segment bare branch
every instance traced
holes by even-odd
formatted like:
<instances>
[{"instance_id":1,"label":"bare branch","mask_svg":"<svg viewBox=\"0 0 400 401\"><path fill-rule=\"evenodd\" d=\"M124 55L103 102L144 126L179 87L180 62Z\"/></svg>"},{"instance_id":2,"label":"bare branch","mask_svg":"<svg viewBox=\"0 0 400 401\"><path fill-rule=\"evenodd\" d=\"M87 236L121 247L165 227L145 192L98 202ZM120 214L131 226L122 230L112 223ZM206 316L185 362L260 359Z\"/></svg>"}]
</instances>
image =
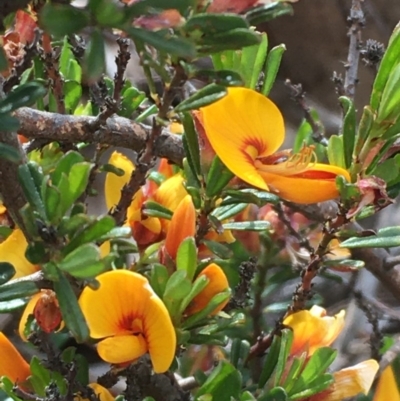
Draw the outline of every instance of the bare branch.
<instances>
[{"instance_id":1,"label":"bare branch","mask_svg":"<svg viewBox=\"0 0 400 401\"><path fill-rule=\"evenodd\" d=\"M83 142L109 145L122 147L134 150L138 152L144 148L150 132L151 128L134 122L126 118L118 117L109 118L104 125L94 131L90 128L97 117L65 115L40 111L24 107L15 111L14 116L18 118L20 123L19 133L31 139L36 139L54 141L60 141L64 143L74 143ZM154 150L154 155L158 157L164 157L177 165L181 165L184 154L181 137L177 135L170 134L164 130L161 135L156 139Z\"/></svg>"}]
</instances>

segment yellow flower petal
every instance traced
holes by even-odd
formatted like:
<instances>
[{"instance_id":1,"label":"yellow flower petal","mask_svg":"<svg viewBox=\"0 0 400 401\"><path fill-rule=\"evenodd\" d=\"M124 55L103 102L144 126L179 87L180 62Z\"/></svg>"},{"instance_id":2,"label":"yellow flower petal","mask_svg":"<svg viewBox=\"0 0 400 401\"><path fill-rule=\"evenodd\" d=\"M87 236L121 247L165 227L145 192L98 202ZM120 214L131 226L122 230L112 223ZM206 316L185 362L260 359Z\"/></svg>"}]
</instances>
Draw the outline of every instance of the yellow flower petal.
<instances>
[{"instance_id":1,"label":"yellow flower petal","mask_svg":"<svg viewBox=\"0 0 400 401\"><path fill-rule=\"evenodd\" d=\"M343 369L333 374L335 380L331 387L328 389L327 394L323 397L323 401L341 401L346 398L353 397L361 393L366 394L369 392L379 367L379 365L376 360L370 359L348 368ZM393 401L393 397L385 398L385 401Z\"/></svg>"},{"instance_id":2,"label":"yellow flower petal","mask_svg":"<svg viewBox=\"0 0 400 401\"><path fill-rule=\"evenodd\" d=\"M212 263L200 272L197 279L205 275L209 280L209 281L205 288L194 298L189 306L185 312L188 316L196 313L200 311L205 308L214 296L229 289L229 284L226 276L223 270L215 263ZM214 315L221 311L226 305L230 299L228 299L215 308L210 315Z\"/></svg>"},{"instance_id":3,"label":"yellow flower petal","mask_svg":"<svg viewBox=\"0 0 400 401\"><path fill-rule=\"evenodd\" d=\"M238 177L244 181L263 189L269 188L254 165L254 160L258 157L265 157L274 153L282 145L284 138L284 123L281 113L274 103L264 96L257 92L246 88L228 88L228 95L216 102L201 109L202 119L207 136L213 148L224 164Z\"/></svg>"},{"instance_id":4,"label":"yellow flower petal","mask_svg":"<svg viewBox=\"0 0 400 401\"><path fill-rule=\"evenodd\" d=\"M23 277L38 271L38 267L30 263L25 257L25 252L28 245L24 235L21 230L17 228L9 235L5 241L0 244L0 262L7 262L13 265L16 271L14 278L18 278Z\"/></svg>"},{"instance_id":5,"label":"yellow flower petal","mask_svg":"<svg viewBox=\"0 0 400 401\"><path fill-rule=\"evenodd\" d=\"M400 401L400 394L394 374L392 366L387 366L384 370L381 375L378 382L374 396L373 401Z\"/></svg>"},{"instance_id":6,"label":"yellow flower petal","mask_svg":"<svg viewBox=\"0 0 400 401\"><path fill-rule=\"evenodd\" d=\"M105 241L99 248L100 250L101 258L103 258L109 255L111 249L111 245L110 241Z\"/></svg>"},{"instance_id":7,"label":"yellow flower petal","mask_svg":"<svg viewBox=\"0 0 400 401\"><path fill-rule=\"evenodd\" d=\"M115 364L133 361L145 354L148 350L146 341L142 335L122 335L107 338L99 342L97 348L99 355L104 361Z\"/></svg>"},{"instance_id":8,"label":"yellow flower petal","mask_svg":"<svg viewBox=\"0 0 400 401\"><path fill-rule=\"evenodd\" d=\"M183 185L184 179L181 174L176 174L170 178L169 178L162 183L155 193L153 197L154 200L172 211L174 211L183 198L187 195L187 192Z\"/></svg>"},{"instance_id":9,"label":"yellow flower petal","mask_svg":"<svg viewBox=\"0 0 400 401\"><path fill-rule=\"evenodd\" d=\"M2 332L0 332L0 348L1 352L0 365L0 376L7 376L12 382L16 382L20 383L26 381L30 373L30 369L29 365L14 346Z\"/></svg>"},{"instance_id":10,"label":"yellow flower petal","mask_svg":"<svg viewBox=\"0 0 400 401\"><path fill-rule=\"evenodd\" d=\"M123 170L125 175L119 176L113 173L107 173L105 181L105 195L106 203L108 210L114 207L118 204L123 186L128 183L131 175L135 168L132 162L124 155L118 152L114 151L110 157L108 163L114 166Z\"/></svg>"},{"instance_id":11,"label":"yellow flower petal","mask_svg":"<svg viewBox=\"0 0 400 401\"><path fill-rule=\"evenodd\" d=\"M340 167L322 164L316 164L309 170L302 173L289 176L284 176L261 171L260 174L268 184L271 191L275 192L282 198L293 202L307 204L320 202L336 198L339 194L335 181L337 176L342 175L349 181L350 177L348 172Z\"/></svg>"},{"instance_id":12,"label":"yellow flower petal","mask_svg":"<svg viewBox=\"0 0 400 401\"><path fill-rule=\"evenodd\" d=\"M100 401L114 401L115 399L109 391L104 387L96 383L90 383L88 386L92 388L94 392L98 397ZM89 401L89 399L87 398L83 398L79 395L78 395L74 397L74 401Z\"/></svg>"},{"instance_id":13,"label":"yellow flower petal","mask_svg":"<svg viewBox=\"0 0 400 401\"><path fill-rule=\"evenodd\" d=\"M89 287L84 289L79 300L80 305L89 326L92 338L101 338L115 336L135 335L142 334L147 346L153 365L154 370L158 373L165 371L169 368L175 354L176 342L175 331L166 307L153 291L146 278L136 273L125 270L115 270L97 276L100 286L99 290L94 290Z\"/></svg>"},{"instance_id":14,"label":"yellow flower petal","mask_svg":"<svg viewBox=\"0 0 400 401\"><path fill-rule=\"evenodd\" d=\"M19 323L18 331L21 339L24 341L28 341L24 333L25 328L29 315L33 314L36 304L41 297L42 296L41 292L39 292L31 297L27 304L21 317Z\"/></svg>"},{"instance_id":15,"label":"yellow flower petal","mask_svg":"<svg viewBox=\"0 0 400 401\"><path fill-rule=\"evenodd\" d=\"M314 305L310 311L305 310L293 314L287 317L283 323L292 328L294 336L291 352L292 355L308 349L309 356L313 354L317 348L331 345L341 332L344 326L344 321L345 311L343 310L333 317L325 316L326 312L324 309L318 306Z\"/></svg>"}]
</instances>

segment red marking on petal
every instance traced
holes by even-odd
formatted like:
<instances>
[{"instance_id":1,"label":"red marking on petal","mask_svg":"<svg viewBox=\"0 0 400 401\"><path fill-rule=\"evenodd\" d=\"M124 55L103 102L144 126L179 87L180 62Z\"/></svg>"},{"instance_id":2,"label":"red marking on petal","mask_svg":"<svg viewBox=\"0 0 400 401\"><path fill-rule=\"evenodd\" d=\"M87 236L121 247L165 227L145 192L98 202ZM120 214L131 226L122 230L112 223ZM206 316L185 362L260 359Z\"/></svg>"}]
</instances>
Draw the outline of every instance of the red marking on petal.
<instances>
[{"instance_id":1,"label":"red marking on petal","mask_svg":"<svg viewBox=\"0 0 400 401\"><path fill-rule=\"evenodd\" d=\"M296 178L314 179L317 180L335 180L337 176L337 174L330 172L315 170L309 170L301 173L292 175L291 177Z\"/></svg>"}]
</instances>

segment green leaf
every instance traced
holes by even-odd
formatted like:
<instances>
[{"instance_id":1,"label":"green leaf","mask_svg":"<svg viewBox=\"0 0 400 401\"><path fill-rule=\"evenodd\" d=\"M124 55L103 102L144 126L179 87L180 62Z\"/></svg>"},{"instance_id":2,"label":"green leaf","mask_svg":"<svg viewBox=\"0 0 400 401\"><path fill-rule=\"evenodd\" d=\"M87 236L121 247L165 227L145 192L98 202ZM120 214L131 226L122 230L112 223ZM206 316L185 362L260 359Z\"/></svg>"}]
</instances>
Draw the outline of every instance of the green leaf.
<instances>
[{"instance_id":1,"label":"green leaf","mask_svg":"<svg viewBox=\"0 0 400 401\"><path fill-rule=\"evenodd\" d=\"M0 313L9 313L26 305L26 300L25 298L21 298L19 299L15 299L8 301L0 302Z\"/></svg>"},{"instance_id":2,"label":"green leaf","mask_svg":"<svg viewBox=\"0 0 400 401\"><path fill-rule=\"evenodd\" d=\"M55 170L51 174L52 179L52 183L57 186L60 180L63 172L68 176L70 172L73 165L83 162L85 158L81 154L76 151L69 151L63 155L57 163Z\"/></svg>"},{"instance_id":3,"label":"green leaf","mask_svg":"<svg viewBox=\"0 0 400 401\"><path fill-rule=\"evenodd\" d=\"M71 113L72 114L78 105L81 99L82 95L82 88L81 84L75 81L69 80L64 83L63 89L65 105L67 112Z\"/></svg>"},{"instance_id":4,"label":"green leaf","mask_svg":"<svg viewBox=\"0 0 400 401\"><path fill-rule=\"evenodd\" d=\"M11 263L5 262L0 262L0 285L2 285L7 282L15 275L16 271L14 267Z\"/></svg>"},{"instance_id":5,"label":"green leaf","mask_svg":"<svg viewBox=\"0 0 400 401\"><path fill-rule=\"evenodd\" d=\"M33 356L30 363L30 370L32 375L29 380L30 383L33 387L36 393L40 396L46 396L45 388L50 384L51 380L51 375L50 371L43 366L37 356Z\"/></svg>"},{"instance_id":6,"label":"green leaf","mask_svg":"<svg viewBox=\"0 0 400 401\"><path fill-rule=\"evenodd\" d=\"M194 399L199 401L201 396L208 394L212 395L212 400L221 401L231 401L231 398L237 398L242 386L242 381L240 373L229 363L225 361L221 361L218 365L212 372L206 381L198 390Z\"/></svg>"},{"instance_id":7,"label":"green leaf","mask_svg":"<svg viewBox=\"0 0 400 401\"><path fill-rule=\"evenodd\" d=\"M12 300L24 297L28 297L36 294L39 290L33 281L21 281L20 282L16 282L0 286L0 302Z\"/></svg>"},{"instance_id":8,"label":"green leaf","mask_svg":"<svg viewBox=\"0 0 400 401\"><path fill-rule=\"evenodd\" d=\"M356 113L353 102L348 98L344 96L340 96L339 100L343 109L344 117L342 129L343 139L343 146L344 154L345 168L349 168L352 162L352 158L356 135Z\"/></svg>"},{"instance_id":9,"label":"green leaf","mask_svg":"<svg viewBox=\"0 0 400 401\"><path fill-rule=\"evenodd\" d=\"M121 115L125 117L129 118L132 114L140 105L146 98L146 94L133 87L129 87L122 93L121 110Z\"/></svg>"},{"instance_id":10,"label":"green leaf","mask_svg":"<svg viewBox=\"0 0 400 401\"><path fill-rule=\"evenodd\" d=\"M260 220L258 221L253 221L235 222L231 222L223 224L223 228L229 230L251 231L264 231L270 229L271 226L269 222L264 220Z\"/></svg>"},{"instance_id":11,"label":"green leaf","mask_svg":"<svg viewBox=\"0 0 400 401\"><path fill-rule=\"evenodd\" d=\"M93 244L83 244L75 249L66 256L58 265L60 269L67 272L72 275L76 277L84 278L89 277L93 277L101 272L105 268L100 262L100 266L98 266L101 256L99 247Z\"/></svg>"},{"instance_id":12,"label":"green leaf","mask_svg":"<svg viewBox=\"0 0 400 401\"><path fill-rule=\"evenodd\" d=\"M46 211L46 214L50 223L57 224L59 220L62 216L62 208L61 195L59 190L54 186L49 183L51 182L44 182L42 193L42 195Z\"/></svg>"},{"instance_id":13,"label":"green leaf","mask_svg":"<svg viewBox=\"0 0 400 401\"><path fill-rule=\"evenodd\" d=\"M206 196L210 198L219 195L221 192L231 180L235 176L222 162L218 156L215 156L210 167L207 177L206 182Z\"/></svg>"},{"instance_id":14,"label":"green leaf","mask_svg":"<svg viewBox=\"0 0 400 401\"><path fill-rule=\"evenodd\" d=\"M163 218L169 220L172 218L173 212L168 209L160 204L154 201L147 201L143 204L142 209L142 213L147 216L154 217Z\"/></svg>"},{"instance_id":15,"label":"green leaf","mask_svg":"<svg viewBox=\"0 0 400 401\"><path fill-rule=\"evenodd\" d=\"M293 8L290 4L279 1L274 1L276 2L269 3L255 7L249 10L245 15L246 20L252 25L255 26L270 20L286 15L293 15Z\"/></svg>"},{"instance_id":16,"label":"green leaf","mask_svg":"<svg viewBox=\"0 0 400 401\"><path fill-rule=\"evenodd\" d=\"M223 259L228 259L232 257L233 256L233 252L232 251L229 247L224 244L220 243L216 241L212 241L204 239L201 242L214 254L220 258Z\"/></svg>"},{"instance_id":17,"label":"green leaf","mask_svg":"<svg viewBox=\"0 0 400 401\"><path fill-rule=\"evenodd\" d=\"M190 58L195 57L196 53L194 46L191 42L184 38L172 36L167 32L163 31L159 31L155 32L137 28L132 27L127 29L126 28L126 32L133 40L139 40L144 43L154 47L158 50L177 57Z\"/></svg>"},{"instance_id":18,"label":"green leaf","mask_svg":"<svg viewBox=\"0 0 400 401\"><path fill-rule=\"evenodd\" d=\"M169 274L167 269L165 266L158 263L154 263L152 267L150 278L150 282L151 286L156 293L160 298L163 298L166 286L169 279Z\"/></svg>"},{"instance_id":19,"label":"green leaf","mask_svg":"<svg viewBox=\"0 0 400 401\"><path fill-rule=\"evenodd\" d=\"M186 271L181 270L173 273L170 277L167 283L163 297L164 302L169 298L176 300L181 300L189 294L191 287L190 281L188 280Z\"/></svg>"},{"instance_id":20,"label":"green leaf","mask_svg":"<svg viewBox=\"0 0 400 401\"><path fill-rule=\"evenodd\" d=\"M293 331L290 329L284 329L281 333L281 340L279 354L276 366L275 376L274 381L274 386L278 386L280 382L287 365L287 360L290 353L291 346L293 341Z\"/></svg>"},{"instance_id":21,"label":"green leaf","mask_svg":"<svg viewBox=\"0 0 400 401\"><path fill-rule=\"evenodd\" d=\"M327 347L321 347L316 350L306 364L303 371L301 373L300 377L289 392L289 396L303 391L311 388L313 383L323 375L327 369L332 363L336 357L337 351L331 348Z\"/></svg>"},{"instance_id":22,"label":"green leaf","mask_svg":"<svg viewBox=\"0 0 400 401\"><path fill-rule=\"evenodd\" d=\"M62 252L66 255L79 246L87 243L97 241L104 240L104 236L106 236L111 230L115 228L115 221L111 216L107 215L105 216L99 217L95 220L91 222L72 238L68 245L65 246Z\"/></svg>"},{"instance_id":23,"label":"green leaf","mask_svg":"<svg viewBox=\"0 0 400 401\"><path fill-rule=\"evenodd\" d=\"M2 131L9 132L15 132L19 129L20 125L18 119L7 114L1 114L0 112L0 122Z\"/></svg>"},{"instance_id":24,"label":"green leaf","mask_svg":"<svg viewBox=\"0 0 400 401\"><path fill-rule=\"evenodd\" d=\"M379 107L381 102L381 98L392 70L399 64L400 56L400 24L397 24L392 33L389 43L388 47L380 63L379 67L373 86L370 102L371 108L373 112L377 111Z\"/></svg>"},{"instance_id":25,"label":"green leaf","mask_svg":"<svg viewBox=\"0 0 400 401\"><path fill-rule=\"evenodd\" d=\"M204 54L208 54L222 51L227 50L232 50L241 49L244 47L254 45L260 43L260 38L258 34L246 28L240 28L213 35L207 35L202 37L198 44L198 50Z\"/></svg>"},{"instance_id":26,"label":"green leaf","mask_svg":"<svg viewBox=\"0 0 400 401\"><path fill-rule=\"evenodd\" d=\"M389 247L387 248L393 247L400 246L400 226L393 227L389 227L379 230L376 235L365 237L358 237L350 238L342 242L340 245L343 248L355 248L364 247L369 248L373 247L380 248Z\"/></svg>"},{"instance_id":27,"label":"green leaf","mask_svg":"<svg viewBox=\"0 0 400 401\"><path fill-rule=\"evenodd\" d=\"M220 99L226 96L227 92L226 87L219 85L213 83L206 86L198 91L193 95L183 101L175 108L175 112L179 112L188 111L201 108L215 102Z\"/></svg>"},{"instance_id":28,"label":"green leaf","mask_svg":"<svg viewBox=\"0 0 400 401\"><path fill-rule=\"evenodd\" d=\"M194 125L193 120L190 113L185 112L187 113L183 113L183 118L182 122L184 127L184 135L189 152L189 154L187 154L187 158L190 159L190 164L194 169L193 173L197 176L201 174L200 152L198 136Z\"/></svg>"},{"instance_id":29,"label":"green leaf","mask_svg":"<svg viewBox=\"0 0 400 401\"><path fill-rule=\"evenodd\" d=\"M201 70L196 70L194 74L193 73L193 78L198 79L205 83L213 83L224 86L243 86L244 84L242 77L239 73L231 70L223 70L203 69Z\"/></svg>"},{"instance_id":30,"label":"green leaf","mask_svg":"<svg viewBox=\"0 0 400 401\"><path fill-rule=\"evenodd\" d=\"M249 28L247 21L241 16L232 14L206 13L199 13L201 14L196 14L187 20L187 21L183 28L189 35L197 36L202 34L209 35L213 35L229 31L240 28Z\"/></svg>"},{"instance_id":31,"label":"green leaf","mask_svg":"<svg viewBox=\"0 0 400 401\"><path fill-rule=\"evenodd\" d=\"M209 281L209 280L205 275L198 277L194 282L188 295L184 297L181 303L179 311L180 314L184 313L185 310L189 305L192 300L206 287Z\"/></svg>"},{"instance_id":32,"label":"green leaf","mask_svg":"<svg viewBox=\"0 0 400 401\"><path fill-rule=\"evenodd\" d=\"M280 336L276 335L273 338L271 346L267 355L264 361L262 370L260 375L258 384L258 388L263 388L267 382L270 378L274 370L277 363L280 351L281 345L281 340Z\"/></svg>"},{"instance_id":33,"label":"green leaf","mask_svg":"<svg viewBox=\"0 0 400 401\"><path fill-rule=\"evenodd\" d=\"M12 146L2 143L0 143L0 159L3 160L7 160L14 163L18 163L21 162L21 156L18 150ZM1 121L0 119L0 123L1 125Z\"/></svg>"},{"instance_id":34,"label":"green leaf","mask_svg":"<svg viewBox=\"0 0 400 401\"><path fill-rule=\"evenodd\" d=\"M24 106L28 106L34 103L38 99L44 96L47 91L41 83L32 81L21 85L20 85L9 94L5 98L0 101L0 114L9 113L19 108Z\"/></svg>"},{"instance_id":35,"label":"green leaf","mask_svg":"<svg viewBox=\"0 0 400 401\"><path fill-rule=\"evenodd\" d=\"M62 272L57 270L58 280L54 282L54 290L56 293L64 322L75 338L78 343L81 343L87 340L89 336L89 330L84 317L77 301L76 296L69 282Z\"/></svg>"},{"instance_id":36,"label":"green leaf","mask_svg":"<svg viewBox=\"0 0 400 401\"><path fill-rule=\"evenodd\" d=\"M225 194L230 196L225 198L221 204L221 206L226 206L241 203L252 203L260 207L270 203L273 204L277 204L280 200L278 196L269 192L253 189L235 190L229 189L224 191Z\"/></svg>"},{"instance_id":37,"label":"green leaf","mask_svg":"<svg viewBox=\"0 0 400 401\"><path fill-rule=\"evenodd\" d=\"M179 11L182 15L187 11L189 7L193 7L195 5L194 0L169 0L167 4L164 0L142 0L139 2L135 2L127 9L130 13L129 15L133 17L141 16L149 12L149 9L155 9L159 11L169 9L175 9Z\"/></svg>"},{"instance_id":38,"label":"green leaf","mask_svg":"<svg viewBox=\"0 0 400 401\"><path fill-rule=\"evenodd\" d=\"M206 318L219 306L224 302L225 302L230 298L232 290L228 289L218 294L213 297L205 308L191 316L186 319L182 324L182 329L189 329L194 327L198 325L202 321Z\"/></svg>"},{"instance_id":39,"label":"green leaf","mask_svg":"<svg viewBox=\"0 0 400 401\"><path fill-rule=\"evenodd\" d=\"M268 96L276 79L277 75L280 65L283 54L286 50L285 44L281 44L271 49L267 57L266 65L264 70L265 76L263 84L261 89L261 93L266 96Z\"/></svg>"},{"instance_id":40,"label":"green leaf","mask_svg":"<svg viewBox=\"0 0 400 401\"><path fill-rule=\"evenodd\" d=\"M267 54L268 42L268 38L266 33L260 34L261 38L261 42L255 45L246 47L242 50L240 70L245 81L245 86L252 89L256 89L260 76Z\"/></svg>"},{"instance_id":41,"label":"green leaf","mask_svg":"<svg viewBox=\"0 0 400 401\"><path fill-rule=\"evenodd\" d=\"M87 49L85 53L84 66L84 70L86 74L87 79L91 82L96 82L100 78L103 73L105 69L105 48L104 39L102 34L100 30L94 29L90 37L90 41Z\"/></svg>"},{"instance_id":42,"label":"green leaf","mask_svg":"<svg viewBox=\"0 0 400 401\"><path fill-rule=\"evenodd\" d=\"M218 220L223 221L228 219L236 215L241 212L246 208L248 204L246 203L238 203L233 206L231 205L224 206L216 208L212 213L212 216L216 217Z\"/></svg>"},{"instance_id":43,"label":"green leaf","mask_svg":"<svg viewBox=\"0 0 400 401\"><path fill-rule=\"evenodd\" d=\"M46 260L46 249L44 244L41 240L40 242L33 242L29 243L27 248L26 249L25 253L25 257L30 263L35 264L40 264Z\"/></svg>"},{"instance_id":44,"label":"green leaf","mask_svg":"<svg viewBox=\"0 0 400 401\"><path fill-rule=\"evenodd\" d=\"M307 356L306 353L303 353L299 356L294 356L290 364L289 365L290 367L282 385L286 392L290 394L292 387L299 383L299 377L302 372L306 359Z\"/></svg>"},{"instance_id":45,"label":"green leaf","mask_svg":"<svg viewBox=\"0 0 400 401\"><path fill-rule=\"evenodd\" d=\"M176 271L182 270L186 272L187 278L191 281L193 278L196 270L197 260L197 249L194 237L188 237L183 240L179 246L177 253L176 262Z\"/></svg>"},{"instance_id":46,"label":"green leaf","mask_svg":"<svg viewBox=\"0 0 400 401\"><path fill-rule=\"evenodd\" d=\"M87 187L90 173L91 170L94 165L88 162L82 162L73 165L69 173L68 178L70 184L68 198L69 196L69 201L71 205L81 196Z\"/></svg>"},{"instance_id":47,"label":"green leaf","mask_svg":"<svg viewBox=\"0 0 400 401\"><path fill-rule=\"evenodd\" d=\"M36 184L38 183L37 181L41 176L39 172L39 168L36 164L32 162L28 162L27 164L20 165L18 169L18 177L25 196L32 207L39 213L40 217L44 220L47 218L44 204L40 194L40 189L37 188Z\"/></svg>"},{"instance_id":48,"label":"green leaf","mask_svg":"<svg viewBox=\"0 0 400 401\"><path fill-rule=\"evenodd\" d=\"M285 390L281 387L273 387L275 388L271 389L268 393L263 395L256 400L258 401L288 401L288 398Z\"/></svg>"},{"instance_id":49,"label":"green leaf","mask_svg":"<svg viewBox=\"0 0 400 401\"><path fill-rule=\"evenodd\" d=\"M345 168L344 154L343 145L343 136L333 135L329 138L327 152L329 163L331 165L339 166L340 167Z\"/></svg>"},{"instance_id":50,"label":"green leaf","mask_svg":"<svg viewBox=\"0 0 400 401\"><path fill-rule=\"evenodd\" d=\"M75 33L90 25L89 16L85 9L81 9L65 4L46 3L41 9L39 17L40 25L48 32L58 37Z\"/></svg>"},{"instance_id":51,"label":"green leaf","mask_svg":"<svg viewBox=\"0 0 400 401\"><path fill-rule=\"evenodd\" d=\"M315 394L319 393L325 390L334 382L334 377L330 374L326 373L321 375L313 382L309 383L309 387L298 393L290 395L290 401L301 400L310 397Z\"/></svg>"}]
</instances>

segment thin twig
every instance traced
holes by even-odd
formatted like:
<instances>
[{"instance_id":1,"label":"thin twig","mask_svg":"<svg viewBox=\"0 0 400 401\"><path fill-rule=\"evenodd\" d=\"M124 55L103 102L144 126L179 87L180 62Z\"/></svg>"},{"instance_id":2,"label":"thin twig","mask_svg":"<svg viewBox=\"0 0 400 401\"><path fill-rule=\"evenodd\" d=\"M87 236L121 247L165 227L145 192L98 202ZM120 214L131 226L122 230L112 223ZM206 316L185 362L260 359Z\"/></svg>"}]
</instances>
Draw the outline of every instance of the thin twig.
<instances>
[{"instance_id":1,"label":"thin twig","mask_svg":"<svg viewBox=\"0 0 400 401\"><path fill-rule=\"evenodd\" d=\"M112 215L116 221L117 225L121 225L125 221L128 208L132 201L134 195L145 182L148 172L154 165L157 155L155 151L157 145L157 141L162 132L162 125L154 119L153 126L146 139L144 149L140 152L135 170L133 172L127 185L124 186L121 192L120 201L112 213ZM164 93L158 115L158 119L165 120L178 90L180 89L187 78L184 69L177 64L174 77L170 85L166 87Z\"/></svg>"},{"instance_id":2,"label":"thin twig","mask_svg":"<svg viewBox=\"0 0 400 401\"><path fill-rule=\"evenodd\" d=\"M302 235L294 229L289 219L285 213L280 202L279 204L274 205L273 209L275 210L278 215L279 219L285 226L289 232L289 234L296 238L300 246L306 249L309 253L313 253L314 249L311 245L306 236Z\"/></svg>"},{"instance_id":3,"label":"thin twig","mask_svg":"<svg viewBox=\"0 0 400 401\"><path fill-rule=\"evenodd\" d=\"M302 84L293 84L288 78L285 82L285 85L289 88L291 92L291 96L296 103L300 106L304 113L304 117L311 127L313 133L312 137L315 142L323 144L326 147L328 143L327 137L326 139L323 125L312 116L311 109L308 105L305 100L305 93L303 89Z\"/></svg>"},{"instance_id":4,"label":"thin twig","mask_svg":"<svg viewBox=\"0 0 400 401\"><path fill-rule=\"evenodd\" d=\"M365 19L362 7L363 0L352 0L352 3L348 20L351 25L348 34L350 39L347 62L345 66L346 70L344 82L344 89L345 93L350 99L354 99L356 88L358 81L358 69L360 54L362 48L361 31L365 24Z\"/></svg>"},{"instance_id":5,"label":"thin twig","mask_svg":"<svg viewBox=\"0 0 400 401\"><path fill-rule=\"evenodd\" d=\"M355 300L358 306L364 313L372 327L372 332L370 338L371 358L375 359L379 361L381 357L380 353L380 349L382 345L383 336L379 328L378 316L371 306L360 291L354 291Z\"/></svg>"}]
</instances>

